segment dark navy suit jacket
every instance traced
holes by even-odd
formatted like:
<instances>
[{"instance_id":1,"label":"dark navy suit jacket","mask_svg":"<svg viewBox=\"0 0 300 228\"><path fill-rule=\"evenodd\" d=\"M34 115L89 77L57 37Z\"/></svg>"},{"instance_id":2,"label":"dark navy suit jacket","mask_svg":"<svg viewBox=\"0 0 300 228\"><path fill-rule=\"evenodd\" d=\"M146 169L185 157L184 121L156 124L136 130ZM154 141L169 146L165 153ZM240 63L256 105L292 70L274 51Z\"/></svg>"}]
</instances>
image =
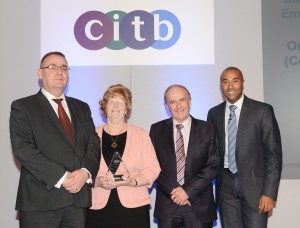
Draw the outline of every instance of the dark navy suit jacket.
<instances>
[{"instance_id":1,"label":"dark navy suit jacket","mask_svg":"<svg viewBox=\"0 0 300 228\"><path fill-rule=\"evenodd\" d=\"M16 204L16 209L26 211L44 211L62 208L73 204L79 207L87 207L91 205L91 194L90 190L91 186L85 184L79 193L71 194L62 187L58 188L54 187L67 170L70 172L82 168L86 168L94 178L99 168L100 156L100 140L96 133L89 106L85 103L74 98L66 97L72 121L74 144L70 142L55 112L46 97L45 97L41 91L34 95L14 101L11 106L10 125L10 131L12 147L14 153L21 165L21 172Z\"/></svg>"},{"instance_id":2,"label":"dark navy suit jacket","mask_svg":"<svg viewBox=\"0 0 300 228\"><path fill-rule=\"evenodd\" d=\"M220 160L218 149L216 130L213 125L201 120L196 119L192 117L191 127L185 167L185 184L182 186L188 195L193 209L200 220L205 223L213 221L217 218L214 201L212 181L217 174ZM154 216L161 219L166 219L170 218L178 206L171 200L170 194L173 189L180 186L177 182L176 161L173 131L173 125L172 118L155 123L151 127L150 134L161 168L161 172L157 180L157 191Z\"/></svg>"}]
</instances>

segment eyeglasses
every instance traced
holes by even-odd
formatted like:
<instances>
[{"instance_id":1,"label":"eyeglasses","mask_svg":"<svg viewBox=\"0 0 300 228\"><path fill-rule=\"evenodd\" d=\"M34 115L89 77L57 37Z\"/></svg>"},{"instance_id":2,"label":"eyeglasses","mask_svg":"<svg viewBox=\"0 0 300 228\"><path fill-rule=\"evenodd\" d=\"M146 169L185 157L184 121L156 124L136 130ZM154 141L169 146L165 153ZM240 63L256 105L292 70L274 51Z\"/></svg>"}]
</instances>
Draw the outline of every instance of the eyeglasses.
<instances>
[{"instance_id":1,"label":"eyeglasses","mask_svg":"<svg viewBox=\"0 0 300 228\"><path fill-rule=\"evenodd\" d=\"M109 102L108 100L108 105L111 106L117 105L120 106L124 106L126 102L121 100L110 100Z\"/></svg>"},{"instance_id":2,"label":"eyeglasses","mask_svg":"<svg viewBox=\"0 0 300 228\"><path fill-rule=\"evenodd\" d=\"M66 72L71 69L67 66L60 66L50 65L48 66L39 68L42 69L50 69L48 70L58 72L56 71L60 70L64 72Z\"/></svg>"}]
</instances>

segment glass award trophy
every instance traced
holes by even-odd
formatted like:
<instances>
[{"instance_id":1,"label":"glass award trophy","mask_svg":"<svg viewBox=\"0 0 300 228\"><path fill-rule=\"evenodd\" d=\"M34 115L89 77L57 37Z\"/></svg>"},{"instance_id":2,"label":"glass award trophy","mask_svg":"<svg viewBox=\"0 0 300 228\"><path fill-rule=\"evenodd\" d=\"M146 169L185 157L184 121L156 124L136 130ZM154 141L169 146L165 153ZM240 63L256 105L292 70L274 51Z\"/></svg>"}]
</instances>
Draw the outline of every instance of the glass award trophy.
<instances>
[{"instance_id":1,"label":"glass award trophy","mask_svg":"<svg viewBox=\"0 0 300 228\"><path fill-rule=\"evenodd\" d=\"M129 172L120 155L117 151L116 151L113 156L111 161L110 162L106 176L108 177L106 178L110 178L114 181L121 181L130 177Z\"/></svg>"}]
</instances>

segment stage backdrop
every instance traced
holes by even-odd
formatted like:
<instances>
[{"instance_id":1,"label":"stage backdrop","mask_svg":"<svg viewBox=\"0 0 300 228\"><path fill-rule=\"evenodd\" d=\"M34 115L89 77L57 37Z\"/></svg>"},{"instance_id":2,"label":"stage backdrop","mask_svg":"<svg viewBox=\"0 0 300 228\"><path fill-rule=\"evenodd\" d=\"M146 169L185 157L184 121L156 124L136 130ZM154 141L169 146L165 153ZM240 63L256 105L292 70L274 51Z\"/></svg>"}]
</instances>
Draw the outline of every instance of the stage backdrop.
<instances>
[{"instance_id":1,"label":"stage backdrop","mask_svg":"<svg viewBox=\"0 0 300 228\"><path fill-rule=\"evenodd\" d=\"M73 0L70 7L70 1L52 0L43 0L41 4L41 54L59 48L63 52L68 54L70 64L75 66L104 65L157 65L180 64L214 64L214 1L208 0L190 0L188 3L180 0L173 0L171 5L169 1L153 0L118 0L114 1L98 0L92 0L83 2L79 0ZM49 36L54 30L56 34L63 34L63 38L59 35ZM60 9L68 9L61 13L57 12L58 5Z\"/></svg>"},{"instance_id":2,"label":"stage backdrop","mask_svg":"<svg viewBox=\"0 0 300 228\"><path fill-rule=\"evenodd\" d=\"M0 139L1 155L0 175L1 185L0 227L18 228L17 214L14 210L15 200L19 177L19 163L15 160L10 146L8 122L11 102L18 98L36 93L40 89L37 74L40 58L45 52L56 50L64 52L71 65L69 87L66 91L67 95L76 97L87 102L91 107L95 124L100 125L104 121L100 114L98 102L106 88L112 84L121 83L129 87L133 93L133 111L129 122L148 130L152 123L169 117L163 103L163 93L170 84L177 83L185 85L190 91L192 96L192 104L191 115L205 120L208 109L223 101L219 85L219 76L222 70L229 66L237 66L245 73L245 92L248 96L258 100L264 101L264 85L269 92L277 79L263 82L262 27L262 15L261 0L249 1L190 1L186 2L170 1L113 1L112 5L104 1L71 1L30 1L12 0L0 2L1 54L1 77L2 81L1 98L1 135ZM300 186L299 181L285 179L281 183L277 207L270 219L270 228L282 228L282 221L286 227L297 227L297 217L300 206L299 197L294 198ZM94 44L108 34L106 28L115 29L119 26L120 30L110 39L115 41L99 49L81 42L81 37ZM287 133L283 124L283 118L289 118L284 111L279 111L279 100L272 101L285 140ZM286 87L276 92L283 94L288 102L294 94L285 83ZM81 24L86 12L96 11L96 18L88 18ZM285 149L288 141L283 141L285 154L298 151L294 143L291 150ZM273 9L276 15L278 10L273 7L273 1L264 1L263 6ZM129 37L125 37L122 27L124 24L131 27ZM136 46L129 41L133 38L141 41L145 46ZM50 27L46 27L45 15L50 15ZM144 33L144 26L149 26L148 22L154 24L146 30L152 34ZM274 30L268 26L263 29L263 34ZM81 29L77 37L75 29L78 22ZM276 0L276 7L280 2L294 8L283 0ZM158 227L151 216L151 224L153 228ZM272 42L272 34L263 42ZM264 68L266 76L270 78L273 76ZM151 194L153 201L155 200L155 188ZM289 71L282 73L289 80ZM275 14L270 12L265 20ZM218 220L214 227L221 227ZM267 94L267 102L273 97ZM296 20L289 20L291 24L295 24ZM279 45L274 45L270 49L276 49ZM277 55L270 51L266 55ZM279 28L276 24L272 24L274 29ZM265 64L275 64L271 60ZM124 42L117 42L122 38ZM50 4L46 8L44 4Z\"/></svg>"}]
</instances>

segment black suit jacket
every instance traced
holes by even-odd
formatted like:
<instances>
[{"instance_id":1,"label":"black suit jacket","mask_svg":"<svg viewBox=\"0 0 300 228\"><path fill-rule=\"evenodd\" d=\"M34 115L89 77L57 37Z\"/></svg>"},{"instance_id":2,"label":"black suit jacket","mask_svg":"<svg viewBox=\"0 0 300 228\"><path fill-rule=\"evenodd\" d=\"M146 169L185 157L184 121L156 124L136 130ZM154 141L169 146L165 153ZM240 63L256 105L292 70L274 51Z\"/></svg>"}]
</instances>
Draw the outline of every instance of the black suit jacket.
<instances>
[{"instance_id":1,"label":"black suit jacket","mask_svg":"<svg viewBox=\"0 0 300 228\"><path fill-rule=\"evenodd\" d=\"M241 187L248 203L254 210L258 211L259 199L261 195L267 195L276 201L282 168L282 150L280 132L274 113L272 106L267 104L250 99L245 95L239 119L236 146L236 160ZM214 124L217 128L218 136L220 144L221 160L220 171L217 177L216 186L216 196L218 204L223 179L224 167L225 141L225 120L225 116L226 102L224 102L214 107L208 112L208 121Z\"/></svg>"},{"instance_id":2,"label":"black suit jacket","mask_svg":"<svg viewBox=\"0 0 300 228\"><path fill-rule=\"evenodd\" d=\"M217 174L220 160L216 138L216 131L214 126L204 121L198 120L192 117L191 128L185 168L185 184L182 186L188 195L194 211L202 222L210 222L216 219L216 212L214 204L213 190L212 181ZM150 134L161 168L161 172L157 180L157 191L154 216L161 219L165 219L170 218L178 206L170 199L170 194L173 189L180 186L177 182L176 161L173 131L173 125L172 118L155 123L151 127Z\"/></svg>"},{"instance_id":3,"label":"black suit jacket","mask_svg":"<svg viewBox=\"0 0 300 228\"><path fill-rule=\"evenodd\" d=\"M10 131L12 148L16 157L21 164L21 172L17 196L16 207L17 210L31 211L46 211L65 207L74 204L79 207L87 207L91 205L91 199L90 186L86 183L79 193L71 194L62 187L58 188L54 187L66 171L73 171L84 167L95 177L98 170L100 158L100 140L96 133L89 106L85 103L74 98L66 97L72 121L73 130L74 144L69 141L59 120L51 105L45 96L40 91L35 95L14 101L11 106L10 125Z\"/></svg>"}]
</instances>

